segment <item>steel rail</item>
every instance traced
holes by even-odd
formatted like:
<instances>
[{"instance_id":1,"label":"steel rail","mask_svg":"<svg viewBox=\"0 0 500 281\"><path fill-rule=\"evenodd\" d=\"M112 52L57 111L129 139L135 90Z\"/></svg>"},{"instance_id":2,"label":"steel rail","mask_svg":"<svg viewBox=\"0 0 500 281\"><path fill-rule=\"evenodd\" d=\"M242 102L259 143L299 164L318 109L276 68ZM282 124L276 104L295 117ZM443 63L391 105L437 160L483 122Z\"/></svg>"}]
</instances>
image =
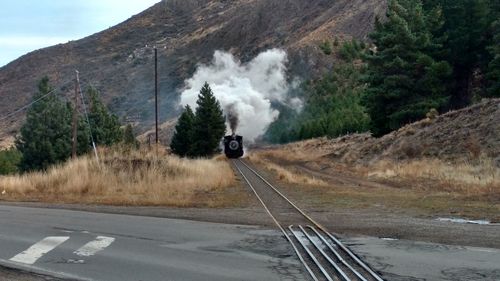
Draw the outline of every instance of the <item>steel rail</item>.
<instances>
[{"instance_id":1,"label":"steel rail","mask_svg":"<svg viewBox=\"0 0 500 281\"><path fill-rule=\"evenodd\" d=\"M288 235L285 230L280 224L277 220L272 214L264 202L251 183L238 166L235 160L234 165L242 176L243 178L250 187L257 198L263 206L266 211L271 218L281 231L292 246L297 255L304 266L314 281L319 281L315 274L314 273L305 261L300 252L293 241L292 240Z\"/></svg>"},{"instance_id":2,"label":"steel rail","mask_svg":"<svg viewBox=\"0 0 500 281\"><path fill-rule=\"evenodd\" d=\"M323 256L334 268L337 272L339 274L340 274L344 281L351 281L351 280L339 266L328 256L314 240L312 236L306 232L306 230L300 225L299 224L299 228L304 234L308 239L316 248Z\"/></svg>"},{"instance_id":3,"label":"steel rail","mask_svg":"<svg viewBox=\"0 0 500 281\"><path fill-rule=\"evenodd\" d=\"M294 231L292 227L293 226L290 226L288 227L291 233L292 233L302 246L309 256L320 270L328 281L334 281L331 276L330 276L326 270L317 259L307 246L298 236Z\"/></svg>"},{"instance_id":4,"label":"steel rail","mask_svg":"<svg viewBox=\"0 0 500 281\"><path fill-rule=\"evenodd\" d=\"M311 226L307 226L307 228L308 228L315 232L315 233L327 246L341 262L347 267L359 278L363 281L369 281L366 279L356 270L336 251L332 246L315 228Z\"/></svg>"},{"instance_id":5,"label":"steel rail","mask_svg":"<svg viewBox=\"0 0 500 281\"><path fill-rule=\"evenodd\" d=\"M314 220L291 201L282 193L275 187L264 178L256 171L248 165L242 160L239 161L270 187L291 205L308 220L325 233L344 251L360 266L365 270L374 278L378 281L385 281L376 273L362 261L349 249L341 242L331 234L330 234L326 228Z\"/></svg>"}]
</instances>

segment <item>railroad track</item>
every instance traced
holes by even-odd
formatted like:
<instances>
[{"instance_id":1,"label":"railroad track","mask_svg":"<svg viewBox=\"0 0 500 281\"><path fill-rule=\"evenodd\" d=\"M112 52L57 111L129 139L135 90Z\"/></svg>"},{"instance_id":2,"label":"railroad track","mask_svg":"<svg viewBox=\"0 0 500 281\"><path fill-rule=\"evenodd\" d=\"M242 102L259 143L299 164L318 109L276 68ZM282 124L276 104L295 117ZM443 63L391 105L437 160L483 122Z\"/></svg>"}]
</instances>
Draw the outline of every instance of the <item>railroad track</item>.
<instances>
[{"instance_id":1,"label":"railroad track","mask_svg":"<svg viewBox=\"0 0 500 281\"><path fill-rule=\"evenodd\" d=\"M244 160L238 159L233 161L233 164L244 180L252 190L267 212L292 246L295 252L302 263L313 280L318 281L326 280L331 281L384 281L374 270L369 267L347 247L325 228L315 221L297 206L246 162Z\"/></svg>"}]
</instances>

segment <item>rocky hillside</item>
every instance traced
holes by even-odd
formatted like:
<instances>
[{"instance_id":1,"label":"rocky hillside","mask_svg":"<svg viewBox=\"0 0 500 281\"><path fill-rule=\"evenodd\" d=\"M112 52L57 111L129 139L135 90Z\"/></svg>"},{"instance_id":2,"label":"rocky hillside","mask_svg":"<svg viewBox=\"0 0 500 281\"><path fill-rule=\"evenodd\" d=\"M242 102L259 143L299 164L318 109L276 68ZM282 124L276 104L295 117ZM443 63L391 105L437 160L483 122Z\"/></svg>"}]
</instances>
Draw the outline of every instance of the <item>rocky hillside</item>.
<instances>
[{"instance_id":1,"label":"rocky hillside","mask_svg":"<svg viewBox=\"0 0 500 281\"><path fill-rule=\"evenodd\" d=\"M153 88L153 51L151 46L159 46L159 57L161 108L161 119L165 120L177 115L176 102L184 80L192 75L197 64L210 61L215 50L228 51L247 62L263 50L276 47L288 50L290 74L307 78L331 66L335 58L322 53L318 46L325 38L365 38L372 28L375 17L384 13L386 0L195 0L171 0L161 2L121 24L83 39L39 50L28 54L0 68L0 113L10 112L30 102L38 80L46 74L63 96L73 90L74 69L79 69L83 86L95 86L101 91L106 102L124 120L138 121L142 128L149 126L154 119L152 114ZM22 121L22 115L0 121L0 139L14 135Z\"/></svg>"}]
</instances>

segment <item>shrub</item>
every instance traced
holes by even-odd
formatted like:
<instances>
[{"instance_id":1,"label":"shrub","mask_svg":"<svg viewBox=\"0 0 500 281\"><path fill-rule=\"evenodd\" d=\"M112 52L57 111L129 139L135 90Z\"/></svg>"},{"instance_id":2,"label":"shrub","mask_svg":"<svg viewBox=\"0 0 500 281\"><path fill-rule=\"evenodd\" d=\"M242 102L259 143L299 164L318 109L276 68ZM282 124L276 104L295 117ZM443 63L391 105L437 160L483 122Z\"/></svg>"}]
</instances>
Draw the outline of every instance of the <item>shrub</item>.
<instances>
[{"instance_id":1,"label":"shrub","mask_svg":"<svg viewBox=\"0 0 500 281\"><path fill-rule=\"evenodd\" d=\"M319 46L319 47L323 52L326 55L331 55L333 50L331 42L328 40L324 40Z\"/></svg>"},{"instance_id":2,"label":"shrub","mask_svg":"<svg viewBox=\"0 0 500 281\"><path fill-rule=\"evenodd\" d=\"M13 174L18 172L18 166L20 162L21 158L21 154L17 149L13 148L12 148L8 150L1 150L0 153L0 175L2 175Z\"/></svg>"}]
</instances>

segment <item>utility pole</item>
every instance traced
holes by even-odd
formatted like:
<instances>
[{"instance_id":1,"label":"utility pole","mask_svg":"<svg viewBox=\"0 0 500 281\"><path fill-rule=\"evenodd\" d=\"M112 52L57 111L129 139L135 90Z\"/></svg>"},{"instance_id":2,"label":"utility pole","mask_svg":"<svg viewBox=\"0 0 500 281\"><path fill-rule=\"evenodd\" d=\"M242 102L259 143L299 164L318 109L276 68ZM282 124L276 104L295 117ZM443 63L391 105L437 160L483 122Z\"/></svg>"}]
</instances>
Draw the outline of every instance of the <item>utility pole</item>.
<instances>
[{"instance_id":1,"label":"utility pole","mask_svg":"<svg viewBox=\"0 0 500 281\"><path fill-rule=\"evenodd\" d=\"M154 49L155 57L155 129L156 145L160 144L159 143L158 123L158 67L157 50L156 45Z\"/></svg>"},{"instance_id":2,"label":"utility pole","mask_svg":"<svg viewBox=\"0 0 500 281\"><path fill-rule=\"evenodd\" d=\"M79 87L80 89L79 82L79 73L80 72L76 71L75 90L74 102L74 106L72 122L72 157L74 160L77 156L77 145L78 141L77 137L78 129L78 101Z\"/></svg>"}]
</instances>

